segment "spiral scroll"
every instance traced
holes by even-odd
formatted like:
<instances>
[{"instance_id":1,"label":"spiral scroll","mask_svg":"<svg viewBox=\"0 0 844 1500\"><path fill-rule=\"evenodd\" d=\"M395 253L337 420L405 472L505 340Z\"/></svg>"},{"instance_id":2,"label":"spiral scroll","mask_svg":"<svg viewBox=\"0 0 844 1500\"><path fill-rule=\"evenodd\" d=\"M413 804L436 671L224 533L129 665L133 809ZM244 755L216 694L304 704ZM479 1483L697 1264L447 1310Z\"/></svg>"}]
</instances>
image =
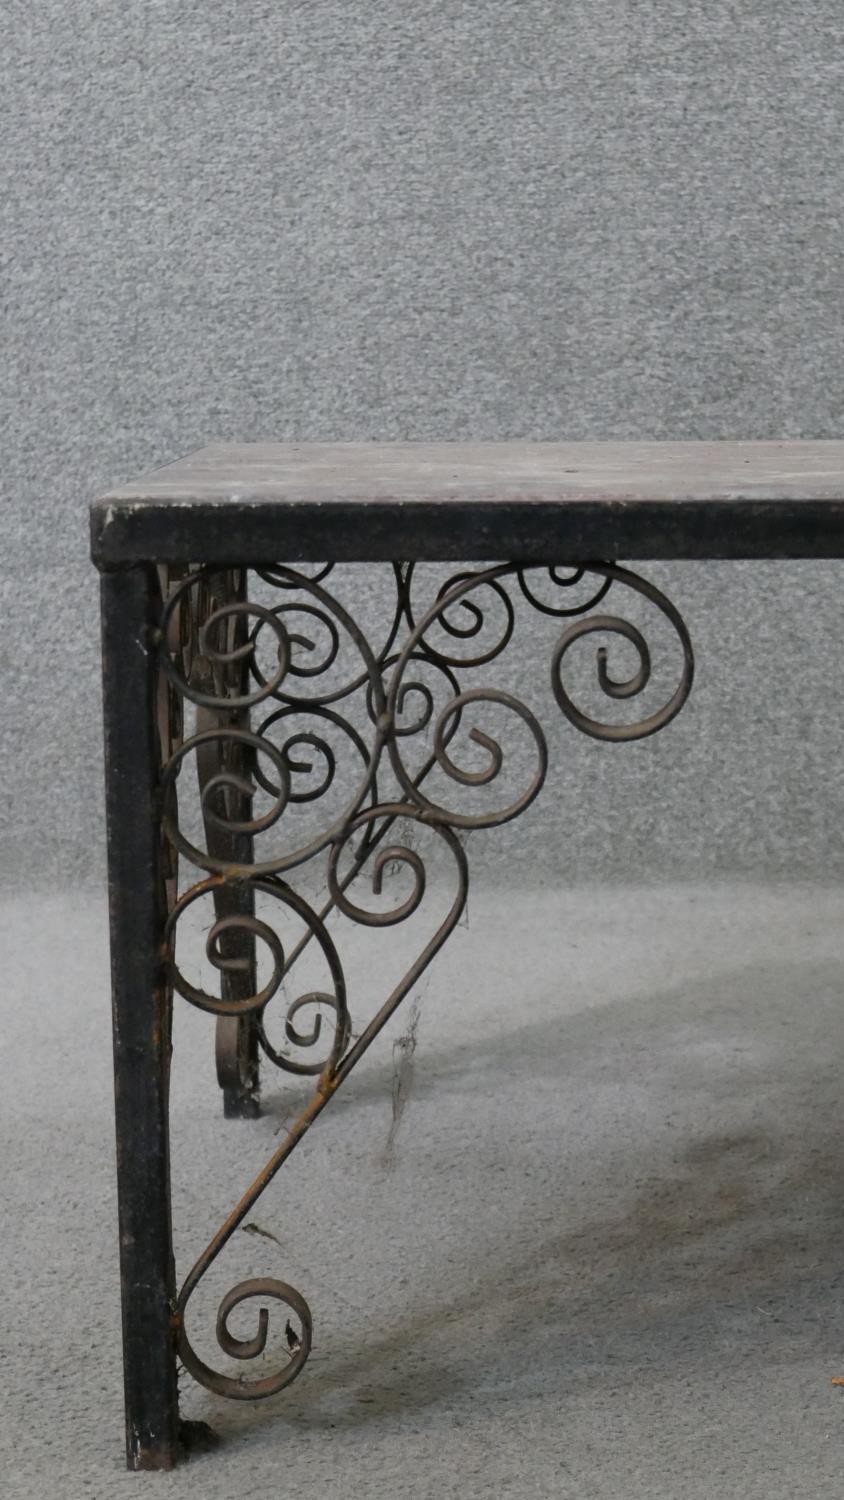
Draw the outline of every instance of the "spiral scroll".
<instances>
[{"instance_id":1,"label":"spiral scroll","mask_svg":"<svg viewBox=\"0 0 844 1500\"><path fill-rule=\"evenodd\" d=\"M604 573L608 580L623 583L653 603L669 621L679 637L683 654L683 665L678 685L666 704L658 710L631 724L604 724L586 714L577 707L563 685L561 670L564 658L577 639L593 633L608 633L625 639L632 643L638 655L639 667L630 678L619 681L609 676L607 648L599 647L597 654L597 671L599 686L605 695L615 700L627 699L638 695L647 687L651 676L651 656L645 637L634 625L617 616L603 614L580 620L568 627L558 642L553 654L551 666L552 689L559 705L568 720L583 733L599 740L621 742L648 737L666 726L681 710L691 691L694 673L694 660L690 637L684 622L676 607L652 584L619 567L600 568L596 565L592 571Z\"/></svg>"},{"instance_id":2,"label":"spiral scroll","mask_svg":"<svg viewBox=\"0 0 844 1500\"><path fill-rule=\"evenodd\" d=\"M514 616L511 601L498 580L513 570L507 565L478 574L460 574L441 588L436 601L415 625L402 652L398 655L387 697L387 717L396 717L405 693L404 674L409 662L422 653L447 669L485 664L502 652L512 636ZM504 757L499 742L474 725L469 731L469 738L488 753L487 765L480 771L470 771L458 765L448 745L464 709L473 703L497 703L523 721L533 738L538 765L524 793L502 808L492 812L473 814L447 809L425 796L407 772L397 734L389 739L389 752L393 770L404 794L420 808L429 820L466 829L494 826L514 818L532 802L544 782L547 766L547 746L541 729L531 710L512 695L488 686L456 693L440 714L435 727L433 752L436 763L450 779L464 785L485 785L495 780L501 772ZM434 624L445 627L451 635L463 638L478 635L484 622L483 610L467 595L481 588L489 588L497 600L506 600L504 631L488 650L466 658L437 650L428 643L428 634ZM466 625L456 624L457 606L466 613Z\"/></svg>"},{"instance_id":3,"label":"spiral scroll","mask_svg":"<svg viewBox=\"0 0 844 1500\"><path fill-rule=\"evenodd\" d=\"M216 1329L218 1343L223 1351L231 1357L243 1360L255 1359L265 1352L269 1323L268 1310L262 1306L259 1311L258 1334L251 1340L236 1339L228 1329L228 1315L239 1303L257 1299L278 1301L299 1318L301 1332L287 1335L291 1351L280 1371L257 1379L237 1378L219 1373L199 1357L190 1342L184 1324L185 1297L179 1301L180 1318L177 1347L182 1363L197 1382L218 1395L239 1400L254 1400L275 1395L292 1382L300 1372L310 1353L312 1338L312 1318L307 1302L294 1288L276 1279L260 1278L240 1282L223 1297L219 1306Z\"/></svg>"},{"instance_id":4,"label":"spiral scroll","mask_svg":"<svg viewBox=\"0 0 844 1500\"><path fill-rule=\"evenodd\" d=\"M218 883L218 876L196 884L182 896L169 914L165 926L165 947L167 968L175 990L198 1008L216 1015L235 1015L250 1011L262 1011L278 991L290 968L280 936L271 924L250 914L238 913L217 919L207 932L205 950L210 964L222 974L244 964L242 959L224 957L219 946L223 934L235 930L247 933L265 946L272 960L270 976L266 983L253 994L232 999L214 995L188 980L178 966L176 959L176 940L178 925L184 914L196 901L213 893ZM254 877L248 883L251 890L271 897L300 922L321 951L333 984L331 992L310 991L291 1002L288 1009L288 1035L297 1045L315 1046L320 1034L320 1020L314 1022L310 1036L300 1033L293 1025L293 1018L303 1009L321 1006L330 1010L334 1018L333 1039L327 1057L318 1064L301 1064L295 1070L310 1073L333 1069L342 1055L350 1030L344 973L336 947L320 917L300 894L279 879Z\"/></svg>"}]
</instances>

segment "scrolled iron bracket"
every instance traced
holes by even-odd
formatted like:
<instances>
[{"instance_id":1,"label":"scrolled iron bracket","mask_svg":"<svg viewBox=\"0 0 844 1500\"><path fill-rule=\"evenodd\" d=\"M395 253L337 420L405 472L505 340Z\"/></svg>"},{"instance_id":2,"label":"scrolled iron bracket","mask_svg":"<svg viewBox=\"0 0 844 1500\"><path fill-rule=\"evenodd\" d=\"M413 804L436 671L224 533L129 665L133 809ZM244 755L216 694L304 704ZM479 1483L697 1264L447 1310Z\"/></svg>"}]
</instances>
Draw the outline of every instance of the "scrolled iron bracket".
<instances>
[{"instance_id":1,"label":"scrolled iron bracket","mask_svg":"<svg viewBox=\"0 0 844 1500\"><path fill-rule=\"evenodd\" d=\"M215 1333L222 1354L248 1365L266 1352L271 1304L286 1308L285 1347L279 1371L250 1378L218 1372L196 1353L186 1330L186 1309L199 1283L271 1181L453 931L466 905L469 870L461 836L517 818L540 794L550 762L545 734L533 709L514 693L488 682L464 684L464 674L484 672L507 651L522 605L563 627L547 657L552 697L569 724L594 739L612 743L642 739L666 727L679 712L693 687L694 659L688 632L676 607L652 584L615 563L596 562L572 569L506 563L453 575L420 610L416 608L417 568L396 562L388 573L394 593L383 641L375 646L329 586L330 564L312 576L282 565L256 570L262 600L248 597L246 569L196 568L166 581L158 640L163 690L177 706L178 731L166 746L161 776L162 830L171 852L199 870L202 878L172 896L165 934L169 978L176 993L217 1018L228 1077L241 1080L244 1050L253 1061L258 1048L278 1068L315 1079L312 1096L271 1157L196 1260L182 1284L176 1312L179 1354L185 1367L202 1386L233 1399L255 1399L279 1392L299 1374L311 1349L312 1319L304 1297L284 1282L269 1278L240 1281L220 1302ZM451 861L456 883L447 912L390 995L354 1030L340 952L326 924L333 912L364 928L408 922L423 905L429 868L413 828L435 840ZM619 722L578 705L565 675L575 651L596 636L595 681L602 698L617 706L639 698L652 684L652 652L642 628L604 605L626 591L644 601L669 625L680 648L677 681L660 706ZM215 909L204 946L207 962L219 976L219 995L185 975L176 957L179 924L186 911L205 898ZM508 779L509 759L498 730L484 727L489 710L518 730L529 749L529 770L516 791L492 795ZM175 785L191 760L198 774L202 836L182 823ZM292 806L316 807L332 791L341 805L297 840L285 831L284 815ZM302 952L314 943L329 977L328 987L295 993L294 970ZM351 890L364 874L382 901L389 872L405 878L401 896L391 906L370 908ZM261 1303L255 1336L235 1337L228 1320L237 1305ZM324 899L316 903L292 884L304 869L323 869ZM609 659L620 640L638 659L634 672L620 675ZM269 1041L266 1017L283 1005L284 1047ZM461 805L460 799L490 794L492 806ZM297 940L288 942L281 928L288 918L297 925ZM257 950L270 966L259 984ZM337 681L344 651L353 666Z\"/></svg>"}]
</instances>

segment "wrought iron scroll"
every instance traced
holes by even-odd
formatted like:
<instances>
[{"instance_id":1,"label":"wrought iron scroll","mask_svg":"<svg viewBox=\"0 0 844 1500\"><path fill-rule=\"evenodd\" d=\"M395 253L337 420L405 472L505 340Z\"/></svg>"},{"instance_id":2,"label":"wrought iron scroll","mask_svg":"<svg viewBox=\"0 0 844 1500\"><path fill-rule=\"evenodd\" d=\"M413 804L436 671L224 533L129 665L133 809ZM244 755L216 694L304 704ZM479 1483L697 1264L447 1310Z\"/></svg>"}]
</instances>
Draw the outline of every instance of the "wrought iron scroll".
<instances>
[{"instance_id":1,"label":"wrought iron scroll","mask_svg":"<svg viewBox=\"0 0 844 1500\"><path fill-rule=\"evenodd\" d=\"M417 567L396 562L388 572L392 597L382 638L375 645L329 583L331 564L313 574L281 565L258 570L253 598L248 596L246 570L203 567L164 576L160 630L160 719L164 725L160 804L169 892L165 938L170 982L179 996L217 1017L220 1077L254 1092L256 1049L282 1070L316 1079L308 1105L188 1272L177 1302L179 1357L200 1385L233 1399L254 1399L279 1392L299 1374L311 1347L311 1313L302 1295L286 1283L269 1277L238 1282L220 1302L215 1333L222 1352L248 1365L267 1350L270 1303L286 1309L287 1348L277 1372L238 1377L216 1371L195 1351L186 1328L186 1309L195 1289L264 1190L452 932L466 904L469 876L462 835L514 819L536 799L546 778L549 747L535 711L514 692L464 675L488 672L506 651L525 606L562 627L546 659L551 696L571 725L598 741L619 742L645 738L669 724L691 691L694 666L689 634L675 606L652 584L616 564L597 562L574 569L503 564L454 574L420 607ZM364 928L403 923L419 911L426 893L429 865L414 831L426 830L451 862L455 883L448 910L403 977L367 1020L352 1015L340 953L327 923L335 913ZM652 683L651 649L641 628L603 603L626 591L644 600L667 621L681 650L676 682L660 705L619 723L580 706L566 674L579 644L596 635L596 686L609 704L637 699ZM217 976L213 987L182 971L176 938L186 914L205 899L214 909L205 939L206 967ZM499 730L482 727L490 709L522 735L521 781L514 791ZM398 900L374 910L362 902L354 884L366 874L376 898L398 871L404 880ZM189 827L180 812L178 785L191 762L197 774L200 814ZM297 990L296 965L307 947L319 955L327 985ZM296 808L315 810L331 792L339 805L295 838L288 815ZM250 1338L235 1337L228 1321L237 1306L259 1303L257 1332ZM621 641L637 661L627 676L610 667L610 651ZM271 1041L266 1020L281 1007L285 1043ZM178 855L201 876L178 893ZM500 783L507 789L479 810L474 795ZM324 897L313 899L313 871L320 871ZM307 870L306 892L294 883Z\"/></svg>"}]
</instances>

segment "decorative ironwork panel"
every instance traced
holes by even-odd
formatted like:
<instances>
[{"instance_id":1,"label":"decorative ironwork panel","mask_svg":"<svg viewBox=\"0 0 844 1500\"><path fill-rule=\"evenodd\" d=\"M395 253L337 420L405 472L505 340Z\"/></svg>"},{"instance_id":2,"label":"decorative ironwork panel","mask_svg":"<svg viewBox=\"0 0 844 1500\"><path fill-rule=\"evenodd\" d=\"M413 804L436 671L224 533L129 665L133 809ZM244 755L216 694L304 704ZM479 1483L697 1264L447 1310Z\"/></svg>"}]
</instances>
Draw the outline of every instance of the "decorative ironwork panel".
<instances>
[{"instance_id":1,"label":"decorative ironwork panel","mask_svg":"<svg viewBox=\"0 0 844 1500\"><path fill-rule=\"evenodd\" d=\"M548 767L547 739L521 679L510 682L504 662L518 623L531 621L531 667L538 649L537 620L546 620L554 637L531 680L574 728L605 743L639 740L665 727L683 707L693 683L693 657L688 632L675 606L653 585L616 564L596 562L576 569L503 564L462 571L431 585L432 565L383 565L390 605L360 597L358 569L345 568L354 603L342 602L338 576L330 564L312 574L289 567L162 570L159 715L162 743L160 811L168 892L166 946L169 981L181 997L218 1018L218 1070L233 1113L256 1111L258 1048L275 1067L316 1080L308 1104L191 1268L178 1295L178 1351L187 1370L209 1390L240 1400L272 1395L294 1380L308 1357L312 1332L310 1309L295 1288L269 1277L238 1282L221 1300L215 1329L220 1350L247 1365L267 1349L270 1304L281 1303L288 1314L280 1369L240 1378L214 1370L195 1350L186 1331L185 1309L201 1280L264 1190L452 932L464 909L469 888L465 833L502 824L527 810L543 787ZM454 883L449 908L402 978L369 1015L357 1014L330 921L337 915L367 929L411 920L426 896L431 856L422 835L448 859ZM652 652L642 626L606 606L632 598L648 608L676 640L675 680L657 703L632 716L626 706L654 691ZM214 912L205 938L205 977L184 970L178 949L180 928L204 901ZM596 636L595 688L613 718L582 704L572 662ZM249 1339L234 1336L229 1315L243 1302L259 1303L257 1332ZM322 986L297 989L297 966L307 950L320 959ZM615 647L632 654L633 671L609 666ZM178 858L199 877L178 885ZM378 639L365 622L368 613L383 623ZM387 897L388 880L400 882L398 898ZM506 748L515 732L520 751Z\"/></svg>"}]
</instances>

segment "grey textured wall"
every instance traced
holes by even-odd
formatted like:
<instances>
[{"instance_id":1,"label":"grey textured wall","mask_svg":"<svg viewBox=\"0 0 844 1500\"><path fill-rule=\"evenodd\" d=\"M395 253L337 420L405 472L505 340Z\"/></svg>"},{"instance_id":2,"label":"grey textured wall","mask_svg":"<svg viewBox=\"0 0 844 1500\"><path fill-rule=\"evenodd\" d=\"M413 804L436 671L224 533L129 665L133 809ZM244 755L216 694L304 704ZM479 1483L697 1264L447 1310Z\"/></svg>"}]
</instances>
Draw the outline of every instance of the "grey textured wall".
<instances>
[{"instance_id":1,"label":"grey textured wall","mask_svg":"<svg viewBox=\"0 0 844 1500\"><path fill-rule=\"evenodd\" d=\"M707 437L840 436L844 361L844 237L842 233L842 15L839 0L694 1L394 0L371 4L161 0L130 6L111 0L7 0L2 65L3 434L4 658L2 869L6 876L68 881L102 874L95 578L86 556L86 502L97 489L215 438ZM687 615L699 647L700 682L685 715L660 739L622 751L555 736L552 784L524 824L478 842L477 859L497 860L518 846L579 875L712 869L813 871L843 864L839 592L840 567L658 569Z\"/></svg>"}]
</instances>

